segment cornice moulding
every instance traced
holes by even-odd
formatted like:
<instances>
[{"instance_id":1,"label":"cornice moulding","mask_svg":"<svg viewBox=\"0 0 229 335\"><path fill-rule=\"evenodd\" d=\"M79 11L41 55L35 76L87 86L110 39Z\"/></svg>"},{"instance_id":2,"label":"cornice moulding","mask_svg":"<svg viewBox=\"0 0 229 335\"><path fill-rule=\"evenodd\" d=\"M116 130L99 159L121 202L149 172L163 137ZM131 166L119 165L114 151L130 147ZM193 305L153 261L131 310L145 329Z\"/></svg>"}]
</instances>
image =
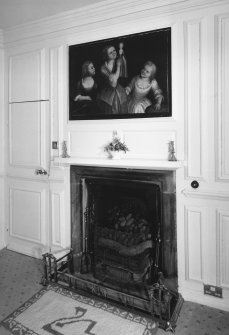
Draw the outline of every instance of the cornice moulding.
<instances>
[{"instance_id":1,"label":"cornice moulding","mask_svg":"<svg viewBox=\"0 0 229 335\"><path fill-rule=\"evenodd\" d=\"M12 27L4 30L4 36L5 44L12 43L17 41L34 37L40 37L44 35L64 32L66 35L66 30L70 30L79 27L85 26L117 19L124 17L130 19L134 17L142 16L145 17L166 14L175 14L186 11L187 12L194 9L199 9L215 5L228 4L228 0L148 0L142 0L141 2L134 0L104 0L96 4L86 6L79 9L64 12L60 14L24 24Z\"/></svg>"}]
</instances>

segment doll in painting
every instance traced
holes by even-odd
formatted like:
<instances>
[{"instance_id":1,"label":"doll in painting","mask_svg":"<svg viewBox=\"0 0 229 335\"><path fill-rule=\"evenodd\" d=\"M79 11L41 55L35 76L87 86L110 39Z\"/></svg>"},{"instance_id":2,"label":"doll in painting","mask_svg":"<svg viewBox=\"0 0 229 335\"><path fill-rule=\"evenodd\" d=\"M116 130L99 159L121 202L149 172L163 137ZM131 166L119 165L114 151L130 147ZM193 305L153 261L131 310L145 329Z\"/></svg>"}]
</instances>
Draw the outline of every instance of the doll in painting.
<instances>
[{"instance_id":1,"label":"doll in painting","mask_svg":"<svg viewBox=\"0 0 229 335\"><path fill-rule=\"evenodd\" d=\"M101 75L104 85L102 89L97 96L97 102L101 112L105 114L125 114L127 111L127 97L125 89L121 86L119 82L121 67L121 59L117 57L117 53L115 48L111 44L103 49L103 56L104 62L101 67Z\"/></svg>"},{"instance_id":2,"label":"doll in painting","mask_svg":"<svg viewBox=\"0 0 229 335\"><path fill-rule=\"evenodd\" d=\"M82 66L82 75L81 79L77 82L76 90L74 100L74 113L79 114L88 113L90 114L94 112L95 106L95 99L97 91L97 85L94 79L95 73L95 69L94 64L90 61L85 61Z\"/></svg>"},{"instance_id":3,"label":"doll in painting","mask_svg":"<svg viewBox=\"0 0 229 335\"><path fill-rule=\"evenodd\" d=\"M161 108L161 104L164 98L163 97L162 92L155 78L156 70L156 66L152 61L147 61L144 65L139 75L134 77L126 88L126 92L128 96L128 113L132 114L145 113L146 108L152 105L152 101L149 97L151 93L155 101L154 111L159 111Z\"/></svg>"}]
</instances>

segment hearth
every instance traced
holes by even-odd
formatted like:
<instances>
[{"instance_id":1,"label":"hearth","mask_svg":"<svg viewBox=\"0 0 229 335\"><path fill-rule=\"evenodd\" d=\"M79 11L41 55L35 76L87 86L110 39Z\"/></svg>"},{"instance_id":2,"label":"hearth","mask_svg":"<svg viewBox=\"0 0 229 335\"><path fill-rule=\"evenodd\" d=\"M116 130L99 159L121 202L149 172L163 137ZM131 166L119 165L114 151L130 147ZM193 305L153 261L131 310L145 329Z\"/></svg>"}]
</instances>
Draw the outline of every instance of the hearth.
<instances>
[{"instance_id":1,"label":"hearth","mask_svg":"<svg viewBox=\"0 0 229 335\"><path fill-rule=\"evenodd\" d=\"M71 166L71 252L67 255L68 271L62 262L58 269L58 263L54 258L55 268L54 280L61 282L67 282L69 286L77 288L129 306L158 317L164 328L173 328L182 304L182 299L178 292L177 283L177 251L176 228L176 195L175 172L166 170L161 171L142 169L105 168L101 167ZM50 255L45 254L50 263Z\"/></svg>"}]
</instances>

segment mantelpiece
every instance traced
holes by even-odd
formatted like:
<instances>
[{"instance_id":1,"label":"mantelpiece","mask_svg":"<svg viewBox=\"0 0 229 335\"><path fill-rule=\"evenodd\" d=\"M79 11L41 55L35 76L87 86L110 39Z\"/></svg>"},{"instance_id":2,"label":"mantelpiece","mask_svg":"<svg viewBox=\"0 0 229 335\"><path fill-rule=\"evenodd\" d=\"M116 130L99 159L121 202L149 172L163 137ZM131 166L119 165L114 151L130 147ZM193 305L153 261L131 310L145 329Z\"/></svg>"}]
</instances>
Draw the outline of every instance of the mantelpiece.
<instances>
[{"instance_id":1,"label":"mantelpiece","mask_svg":"<svg viewBox=\"0 0 229 335\"><path fill-rule=\"evenodd\" d=\"M80 158L74 157L66 158L56 157L54 159L54 163L60 165L64 166L77 165L96 166L113 167L136 168L142 169L163 170L176 170L180 168L184 165L184 161L170 161L162 160L130 159L126 158L120 159L93 158Z\"/></svg>"}]
</instances>

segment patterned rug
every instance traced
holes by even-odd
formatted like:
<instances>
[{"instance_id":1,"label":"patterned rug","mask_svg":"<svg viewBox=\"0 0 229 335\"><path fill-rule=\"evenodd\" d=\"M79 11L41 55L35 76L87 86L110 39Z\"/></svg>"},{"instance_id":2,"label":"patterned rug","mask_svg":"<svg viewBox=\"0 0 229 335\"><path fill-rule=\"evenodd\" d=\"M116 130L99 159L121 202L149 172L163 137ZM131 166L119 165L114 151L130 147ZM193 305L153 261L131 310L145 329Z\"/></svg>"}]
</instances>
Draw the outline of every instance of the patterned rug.
<instances>
[{"instance_id":1,"label":"patterned rug","mask_svg":"<svg viewBox=\"0 0 229 335\"><path fill-rule=\"evenodd\" d=\"M56 285L48 285L47 288L42 289L30 299L0 323L13 334L18 335L84 335L82 334L93 335L155 335L157 331L157 326L155 322L146 318L124 310L108 303L76 293L60 287Z\"/></svg>"}]
</instances>

